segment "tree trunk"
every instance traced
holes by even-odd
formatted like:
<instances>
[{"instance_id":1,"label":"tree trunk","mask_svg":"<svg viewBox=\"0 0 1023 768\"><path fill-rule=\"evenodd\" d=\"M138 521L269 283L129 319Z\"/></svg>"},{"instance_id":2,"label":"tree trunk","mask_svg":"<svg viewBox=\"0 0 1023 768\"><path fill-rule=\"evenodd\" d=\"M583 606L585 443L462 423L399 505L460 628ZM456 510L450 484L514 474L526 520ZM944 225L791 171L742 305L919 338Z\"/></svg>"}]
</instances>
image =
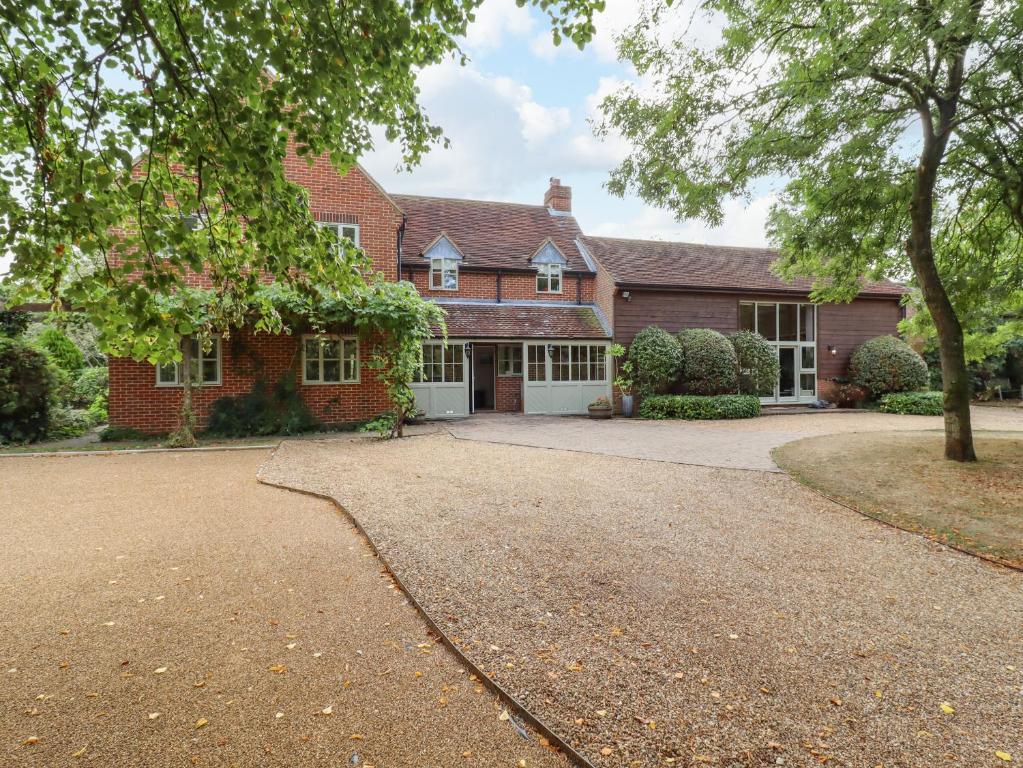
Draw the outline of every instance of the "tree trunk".
<instances>
[{"instance_id":1,"label":"tree trunk","mask_svg":"<svg viewBox=\"0 0 1023 768\"><path fill-rule=\"evenodd\" d=\"M935 263L932 243L933 199L937 170L947 140L930 136L926 141L917 170L912 199L910 204L911 236L907 248L909 257L936 329L938 337L943 378L943 405L945 425L945 459L964 462L976 460L972 432L970 409L970 386L965 362L962 326L948 297Z\"/></svg>"},{"instance_id":2,"label":"tree trunk","mask_svg":"<svg viewBox=\"0 0 1023 768\"><path fill-rule=\"evenodd\" d=\"M181 369L182 373L182 397L179 426L171 441L176 447L190 447L196 445L196 441L194 433L194 417L192 397L192 339L186 336L181 339L180 346L182 353Z\"/></svg>"}]
</instances>

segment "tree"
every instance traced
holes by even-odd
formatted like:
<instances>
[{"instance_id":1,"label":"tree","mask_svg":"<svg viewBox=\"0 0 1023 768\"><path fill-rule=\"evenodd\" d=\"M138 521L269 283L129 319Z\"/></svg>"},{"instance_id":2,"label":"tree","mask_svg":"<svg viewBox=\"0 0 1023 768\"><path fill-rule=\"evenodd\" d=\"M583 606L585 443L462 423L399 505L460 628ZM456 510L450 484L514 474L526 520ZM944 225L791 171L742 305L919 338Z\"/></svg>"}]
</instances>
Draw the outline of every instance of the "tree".
<instances>
[{"instance_id":1,"label":"tree","mask_svg":"<svg viewBox=\"0 0 1023 768\"><path fill-rule=\"evenodd\" d=\"M182 338L248 321L261 331L281 331L281 318L272 305L257 300L259 284L269 279L316 297L328 286L339 297L362 285L362 256L351 243L341 243L314 225L300 188L286 180L282 163L289 148L310 159L327 154L342 174L371 146L371 127L379 127L402 147L405 162L412 166L441 135L417 103L416 75L421 68L458 53L457 42L482 0L381 0L377 2L196 0L28 0L0 4L0 246L14 257L11 273L21 299L40 297L84 311L98 328L104 352L155 362L180 361L189 348ZM592 15L601 0L531 0L550 18L556 43L564 36L581 45L593 35ZM211 278L213 292L201 300L184 298L191 274L203 271Z\"/></svg>"},{"instance_id":2,"label":"tree","mask_svg":"<svg viewBox=\"0 0 1023 768\"><path fill-rule=\"evenodd\" d=\"M863 277L898 277L912 270L940 339L947 459L974 460L961 320L950 297L949 284L971 268L948 259L944 275L935 254L936 229L954 226L960 215L1001 216L1016 231L1023 230L1023 20L1018 3L995 0L706 0L700 7L725 21L720 44L711 50L659 39L665 9L655 7L620 40L620 53L634 64L648 87L625 89L605 101L602 132L617 130L634 143L634 152L612 173L609 188L617 194L634 187L646 200L680 215L720 223L723 199L750 194L758 181L779 176L788 180L770 219L770 235L782 248L776 268L782 276L814 276L814 301L851 300Z\"/></svg>"}]
</instances>

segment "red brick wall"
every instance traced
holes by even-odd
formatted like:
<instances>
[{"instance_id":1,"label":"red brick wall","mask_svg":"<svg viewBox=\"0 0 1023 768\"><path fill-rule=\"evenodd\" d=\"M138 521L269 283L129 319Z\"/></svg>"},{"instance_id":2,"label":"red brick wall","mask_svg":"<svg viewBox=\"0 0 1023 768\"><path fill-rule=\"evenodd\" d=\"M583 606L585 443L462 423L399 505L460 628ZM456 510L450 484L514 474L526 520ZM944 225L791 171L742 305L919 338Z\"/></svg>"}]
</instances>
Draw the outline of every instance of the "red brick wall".
<instances>
[{"instance_id":1,"label":"red brick wall","mask_svg":"<svg viewBox=\"0 0 1023 768\"><path fill-rule=\"evenodd\" d=\"M360 382L347 384L305 385L301 383L301 334L276 336L244 330L233 333L230 339L222 340L222 384L215 386L196 387L193 391L194 407L199 427L205 426L211 404L221 396L247 394L258 379L263 379L271 387L290 369L294 371L300 396L317 418L327 424L338 424L369 418L389 408L385 387L365 364L374 339L360 340ZM109 416L111 425L134 428L147 433L163 433L177 429L182 391L180 387L157 387L154 366L121 357L109 361L110 385Z\"/></svg>"},{"instance_id":2,"label":"red brick wall","mask_svg":"<svg viewBox=\"0 0 1023 768\"><path fill-rule=\"evenodd\" d=\"M567 275L563 277L563 289L561 294L536 292L536 274L518 273L501 273L501 299L507 301L520 301L527 300L576 302L578 282L578 298L584 303L593 303L595 295L595 279L590 275ZM403 268L403 277L412 281L421 295L430 298L452 298L497 300L497 272L475 272L470 269L459 269L458 291L434 290L429 289L429 269L411 268L406 264Z\"/></svg>"},{"instance_id":3,"label":"red brick wall","mask_svg":"<svg viewBox=\"0 0 1023 768\"><path fill-rule=\"evenodd\" d=\"M523 408L523 376L496 376L495 410L501 412L521 412Z\"/></svg>"}]
</instances>

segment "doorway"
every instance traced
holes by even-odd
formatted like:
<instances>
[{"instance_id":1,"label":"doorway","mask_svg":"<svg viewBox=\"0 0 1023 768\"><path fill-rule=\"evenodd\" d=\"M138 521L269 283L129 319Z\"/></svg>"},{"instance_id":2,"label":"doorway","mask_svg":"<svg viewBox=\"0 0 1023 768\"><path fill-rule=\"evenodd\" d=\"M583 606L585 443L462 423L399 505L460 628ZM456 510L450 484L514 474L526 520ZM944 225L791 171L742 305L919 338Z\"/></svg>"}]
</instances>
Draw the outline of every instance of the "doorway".
<instances>
[{"instance_id":1,"label":"doorway","mask_svg":"<svg viewBox=\"0 0 1023 768\"><path fill-rule=\"evenodd\" d=\"M492 345L485 346L474 344L472 352L472 381L473 411L495 410L496 380L496 347Z\"/></svg>"}]
</instances>

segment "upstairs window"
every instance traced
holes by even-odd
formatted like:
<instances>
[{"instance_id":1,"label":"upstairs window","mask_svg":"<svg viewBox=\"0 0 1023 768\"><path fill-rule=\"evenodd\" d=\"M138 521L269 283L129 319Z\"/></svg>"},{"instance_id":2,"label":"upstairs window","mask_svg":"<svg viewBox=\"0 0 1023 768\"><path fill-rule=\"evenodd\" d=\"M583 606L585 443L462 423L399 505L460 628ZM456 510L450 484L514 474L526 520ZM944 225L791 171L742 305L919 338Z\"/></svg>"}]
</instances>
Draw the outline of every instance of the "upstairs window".
<instances>
[{"instance_id":1,"label":"upstairs window","mask_svg":"<svg viewBox=\"0 0 1023 768\"><path fill-rule=\"evenodd\" d=\"M454 291L458 290L458 264L457 260L448 258L436 258L430 260L430 290L447 290Z\"/></svg>"},{"instance_id":2,"label":"upstairs window","mask_svg":"<svg viewBox=\"0 0 1023 768\"><path fill-rule=\"evenodd\" d=\"M358 224L352 224L328 222L316 222L320 226L332 230L339 240L348 239L356 247L360 247L359 230Z\"/></svg>"},{"instance_id":3,"label":"upstairs window","mask_svg":"<svg viewBox=\"0 0 1023 768\"><path fill-rule=\"evenodd\" d=\"M221 384L221 338L213 337L210 341L210 348L206 351L196 338L191 340L191 355L192 359L191 372L191 378L193 386L208 386ZM157 366L157 386L183 386L182 365L180 362Z\"/></svg>"},{"instance_id":4,"label":"upstairs window","mask_svg":"<svg viewBox=\"0 0 1023 768\"><path fill-rule=\"evenodd\" d=\"M536 281L536 289L538 293L562 293L562 266L559 264L542 264L538 266L538 271Z\"/></svg>"}]
</instances>

